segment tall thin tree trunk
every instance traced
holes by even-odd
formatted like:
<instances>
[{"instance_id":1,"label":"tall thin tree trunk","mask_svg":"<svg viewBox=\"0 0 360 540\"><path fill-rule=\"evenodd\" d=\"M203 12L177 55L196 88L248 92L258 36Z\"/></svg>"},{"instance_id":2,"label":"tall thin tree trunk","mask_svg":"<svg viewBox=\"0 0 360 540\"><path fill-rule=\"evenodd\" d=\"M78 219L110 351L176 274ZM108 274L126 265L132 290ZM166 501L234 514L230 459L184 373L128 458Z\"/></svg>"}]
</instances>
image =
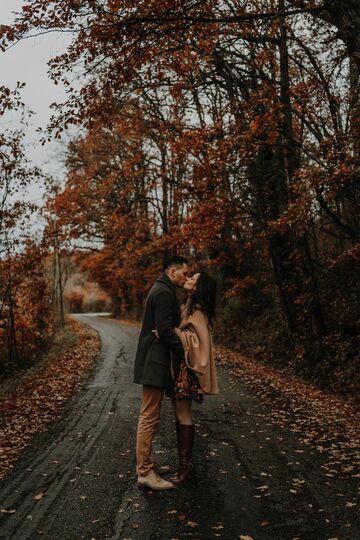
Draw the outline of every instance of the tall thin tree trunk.
<instances>
[{"instance_id":1,"label":"tall thin tree trunk","mask_svg":"<svg viewBox=\"0 0 360 540\"><path fill-rule=\"evenodd\" d=\"M65 324L64 317L63 291L62 281L61 268L59 253L58 238L58 229L57 222L55 219L54 228L54 242L55 258L57 270L59 296L60 318L61 325L63 328Z\"/></svg>"},{"instance_id":2,"label":"tall thin tree trunk","mask_svg":"<svg viewBox=\"0 0 360 540\"><path fill-rule=\"evenodd\" d=\"M280 98L283 108L283 121L282 125L284 166L289 186L299 166L299 160L297 154L293 131L292 107L290 90L289 59L287 37L287 31L285 21L282 19L280 23L280 40L279 44L280 62L280 71L281 87ZM322 348L322 336L325 330L325 325L317 278L313 263L308 239L305 232L299 241L295 241L296 249L301 251L301 256L303 260L303 279L309 278L309 286L302 282L302 287L305 293L308 287L308 292L311 298L309 306L313 321L315 325L315 330L320 351ZM285 0L279 0L279 11L283 11L285 7Z\"/></svg>"}]
</instances>

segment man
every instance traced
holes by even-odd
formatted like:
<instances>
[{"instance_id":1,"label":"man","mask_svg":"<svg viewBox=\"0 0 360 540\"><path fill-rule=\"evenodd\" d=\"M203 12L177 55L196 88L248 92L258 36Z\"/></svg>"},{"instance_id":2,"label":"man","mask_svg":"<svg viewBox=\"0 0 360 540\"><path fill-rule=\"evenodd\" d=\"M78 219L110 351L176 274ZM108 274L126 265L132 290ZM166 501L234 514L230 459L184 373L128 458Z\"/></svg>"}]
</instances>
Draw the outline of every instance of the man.
<instances>
[{"instance_id":1,"label":"man","mask_svg":"<svg viewBox=\"0 0 360 540\"><path fill-rule=\"evenodd\" d=\"M153 436L160 419L160 412L164 391L171 379L171 355L175 364L180 362L184 357L184 350L180 339L175 332L174 328L180 324L181 317L179 305L176 295L176 288L184 285L188 272L187 259L175 255L164 264L164 273L156 280L147 297L141 330L135 359L134 374L134 382L143 385L143 394L137 432L136 449L138 486L146 486L154 490L172 489L175 485L161 478L160 474L168 471L170 467L160 467L152 461L151 452ZM152 332L156 327L160 339L156 338Z\"/></svg>"}]
</instances>

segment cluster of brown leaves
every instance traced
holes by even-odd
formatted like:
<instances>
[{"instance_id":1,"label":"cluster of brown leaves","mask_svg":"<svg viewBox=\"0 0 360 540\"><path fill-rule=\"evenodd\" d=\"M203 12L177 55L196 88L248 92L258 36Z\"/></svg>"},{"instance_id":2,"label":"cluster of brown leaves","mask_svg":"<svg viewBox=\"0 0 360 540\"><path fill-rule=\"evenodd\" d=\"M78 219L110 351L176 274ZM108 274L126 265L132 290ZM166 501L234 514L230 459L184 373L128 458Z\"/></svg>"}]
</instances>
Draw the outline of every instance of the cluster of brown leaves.
<instances>
[{"instance_id":1,"label":"cluster of brown leaves","mask_svg":"<svg viewBox=\"0 0 360 540\"><path fill-rule=\"evenodd\" d=\"M360 115L358 106L359 42L353 28L353 0L294 2L288 2L280 16L273 1L265 0L250 8L247 0L223 2L218 0L149 2L135 0L100 2L35 0L21 10L13 26L0 26L0 48L5 49L13 42L31 34L56 29L72 33L73 38L65 54L49 62L52 79L68 86L67 103L56 107L48 135L57 137L72 124L80 123L88 129L70 144L67 159L68 173L64 189L50 195L47 210L58 217L60 240L79 239L89 247L82 265L113 299L118 312L125 314L139 312L146 294L146 284L160 271L163 255L179 252L192 253L197 264L215 267L228 301L224 310L225 325L240 316L235 303L251 322L266 311L279 320L282 333L290 335L290 357L298 356L309 369L322 360L326 370L334 352L325 341L341 325L339 344L349 342L338 357L342 373L347 372L346 360L355 354L356 342L352 339L360 309L357 299L359 256L359 192L358 171ZM85 75L81 89L71 87L82 66ZM260 338L277 354L270 332ZM304 11L310 16L293 16Z\"/></svg>"},{"instance_id":2,"label":"cluster of brown leaves","mask_svg":"<svg viewBox=\"0 0 360 540\"><path fill-rule=\"evenodd\" d=\"M21 101L21 90L24 85L18 82L14 90L0 85L0 263L0 373L9 372L24 364L28 355L44 343L43 335L52 335L52 322L48 316L51 305L51 292L43 270L42 261L45 253L37 240L31 240L29 232L29 220L38 209L37 203L24 200L24 194L30 186L34 187L41 177L41 172L30 164L26 154L25 131L25 121L14 122L15 115L20 114L22 119L25 114L24 105Z\"/></svg>"},{"instance_id":3,"label":"cluster of brown leaves","mask_svg":"<svg viewBox=\"0 0 360 540\"><path fill-rule=\"evenodd\" d=\"M339 341L346 341L346 331L351 333L360 309L352 294L358 285L351 265L358 264L358 213L355 180L357 168L354 152L353 116L341 108L346 102L351 110L352 90L344 85L339 73L350 74L344 60L344 45L333 38L328 49L330 27L306 20L306 33L297 19L285 19L289 38L283 45L287 55L279 65L279 21L274 18L264 31L260 18L251 26L197 24L182 31L180 43L164 4L151 6L151 17L159 18L167 37L150 38L155 20L149 21L141 43L151 42L151 55L141 47L133 25L135 12L139 31L149 12L146 3L134 2L133 9L114 2L109 13L101 12L94 3L94 16L100 26L93 26L73 44L72 52L53 64L53 74L65 63L67 71L80 51L89 56L88 69L97 58L106 58L91 84L83 90L83 107L70 105L87 125L88 130L68 147L66 187L48 200L48 210L57 215L62 235L85 241L92 249L83 254L82 267L111 295L120 314L139 313L150 283L160 271L163 254L192 252L197 266L213 267L221 281L225 296L224 325L241 314L249 319L267 311L278 317L284 333L291 334L290 348L310 366L322 355L325 366L334 353L324 342L336 326L344 325ZM247 12L247 2L209 3L207 8L213 17L239 16L239 9ZM85 17L77 7L62 13L64 26ZM23 19L37 28L44 26L36 10L29 10ZM348 349L338 356L342 372L353 347L350 337ZM196 3L188 12L202 20L204 3ZM122 40L113 42L113 32L122 20ZM288 86L289 98L285 103L277 82L282 75L280 87ZM276 353L270 334L260 337ZM172 4L171 14L183 11L183 4ZM38 1L50 18L54 15L43 0ZM282 74L285 60L289 61L287 77ZM332 73L330 87L326 80L328 71ZM338 267L346 253L344 269ZM342 286L338 287L340 273Z\"/></svg>"},{"instance_id":4,"label":"cluster of brown leaves","mask_svg":"<svg viewBox=\"0 0 360 540\"><path fill-rule=\"evenodd\" d=\"M34 434L45 430L49 423L58 416L65 402L79 385L82 376L90 368L97 357L100 346L100 342L97 332L70 318L67 322L77 339L58 356L49 363L45 362L36 369L24 376L14 390L0 400L0 410L1 424L0 438L1 456L0 477L4 476L14 465L21 451L30 444Z\"/></svg>"},{"instance_id":5,"label":"cluster of brown leaves","mask_svg":"<svg viewBox=\"0 0 360 540\"><path fill-rule=\"evenodd\" d=\"M2 373L11 373L20 366L24 367L34 362L35 355L50 341L55 331L55 327L52 270L46 247L39 245L32 241L28 241L23 252L11 254L0 261L0 368Z\"/></svg>"}]
</instances>

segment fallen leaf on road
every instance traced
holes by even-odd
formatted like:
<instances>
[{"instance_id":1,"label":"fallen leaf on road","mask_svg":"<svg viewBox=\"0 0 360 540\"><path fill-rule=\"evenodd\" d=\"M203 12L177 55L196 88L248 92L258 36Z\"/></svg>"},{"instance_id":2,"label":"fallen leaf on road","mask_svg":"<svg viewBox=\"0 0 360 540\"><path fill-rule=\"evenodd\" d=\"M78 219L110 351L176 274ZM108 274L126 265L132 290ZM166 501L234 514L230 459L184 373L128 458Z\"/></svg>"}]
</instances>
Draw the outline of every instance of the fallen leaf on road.
<instances>
[{"instance_id":1,"label":"fallen leaf on road","mask_svg":"<svg viewBox=\"0 0 360 540\"><path fill-rule=\"evenodd\" d=\"M42 499L45 495L43 492L41 492L39 493L33 497L34 500L38 500Z\"/></svg>"},{"instance_id":2,"label":"fallen leaf on road","mask_svg":"<svg viewBox=\"0 0 360 540\"><path fill-rule=\"evenodd\" d=\"M270 522L265 520L260 522L260 526L263 527L267 526L269 523Z\"/></svg>"},{"instance_id":3,"label":"fallen leaf on road","mask_svg":"<svg viewBox=\"0 0 360 540\"><path fill-rule=\"evenodd\" d=\"M198 526L198 523L194 522L190 520L189 519L186 525L187 526L191 526L189 527L194 528Z\"/></svg>"},{"instance_id":4,"label":"fallen leaf on road","mask_svg":"<svg viewBox=\"0 0 360 540\"><path fill-rule=\"evenodd\" d=\"M16 512L16 510L14 509L7 509L1 508L0 511L0 513L8 513L12 514Z\"/></svg>"},{"instance_id":5,"label":"fallen leaf on road","mask_svg":"<svg viewBox=\"0 0 360 540\"><path fill-rule=\"evenodd\" d=\"M20 376L18 386L14 390L7 393L0 401L0 417L6 414L7 424L1 435L0 445L4 450L0 464L0 479L14 466L24 446L28 446L31 442L35 433L44 431L49 423L58 416L63 406L64 401L72 395L80 383L80 378L90 367L98 356L101 342L95 331L74 320L70 319L67 323L68 330L61 336L64 337L67 332L75 338L71 345L67 346L66 339L62 342L61 349L54 355L50 354L51 362L46 362L32 373L24 377ZM52 463L59 463L57 459ZM7 444L11 440L11 445Z\"/></svg>"}]
</instances>

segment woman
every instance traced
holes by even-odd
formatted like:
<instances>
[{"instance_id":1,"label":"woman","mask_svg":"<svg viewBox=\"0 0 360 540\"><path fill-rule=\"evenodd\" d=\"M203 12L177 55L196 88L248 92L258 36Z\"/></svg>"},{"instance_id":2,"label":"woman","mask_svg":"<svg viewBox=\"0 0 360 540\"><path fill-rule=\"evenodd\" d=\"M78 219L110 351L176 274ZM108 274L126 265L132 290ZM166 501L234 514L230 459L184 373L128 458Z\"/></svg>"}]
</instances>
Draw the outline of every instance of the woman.
<instances>
[{"instance_id":1,"label":"woman","mask_svg":"<svg viewBox=\"0 0 360 540\"><path fill-rule=\"evenodd\" d=\"M182 341L185 353L185 358L177 368L175 373L173 363L172 370L173 377L171 385L165 390L165 395L171 398L176 419L176 426L179 462L179 467L177 473L169 479L175 484L182 484L190 480L195 474L192 454L195 430L191 412L192 401L203 403L203 394L218 394L218 388L211 330L215 315L216 281L203 270L186 279L184 286L188 293L186 301L181 307L182 316L179 328L174 328Z\"/></svg>"}]
</instances>

